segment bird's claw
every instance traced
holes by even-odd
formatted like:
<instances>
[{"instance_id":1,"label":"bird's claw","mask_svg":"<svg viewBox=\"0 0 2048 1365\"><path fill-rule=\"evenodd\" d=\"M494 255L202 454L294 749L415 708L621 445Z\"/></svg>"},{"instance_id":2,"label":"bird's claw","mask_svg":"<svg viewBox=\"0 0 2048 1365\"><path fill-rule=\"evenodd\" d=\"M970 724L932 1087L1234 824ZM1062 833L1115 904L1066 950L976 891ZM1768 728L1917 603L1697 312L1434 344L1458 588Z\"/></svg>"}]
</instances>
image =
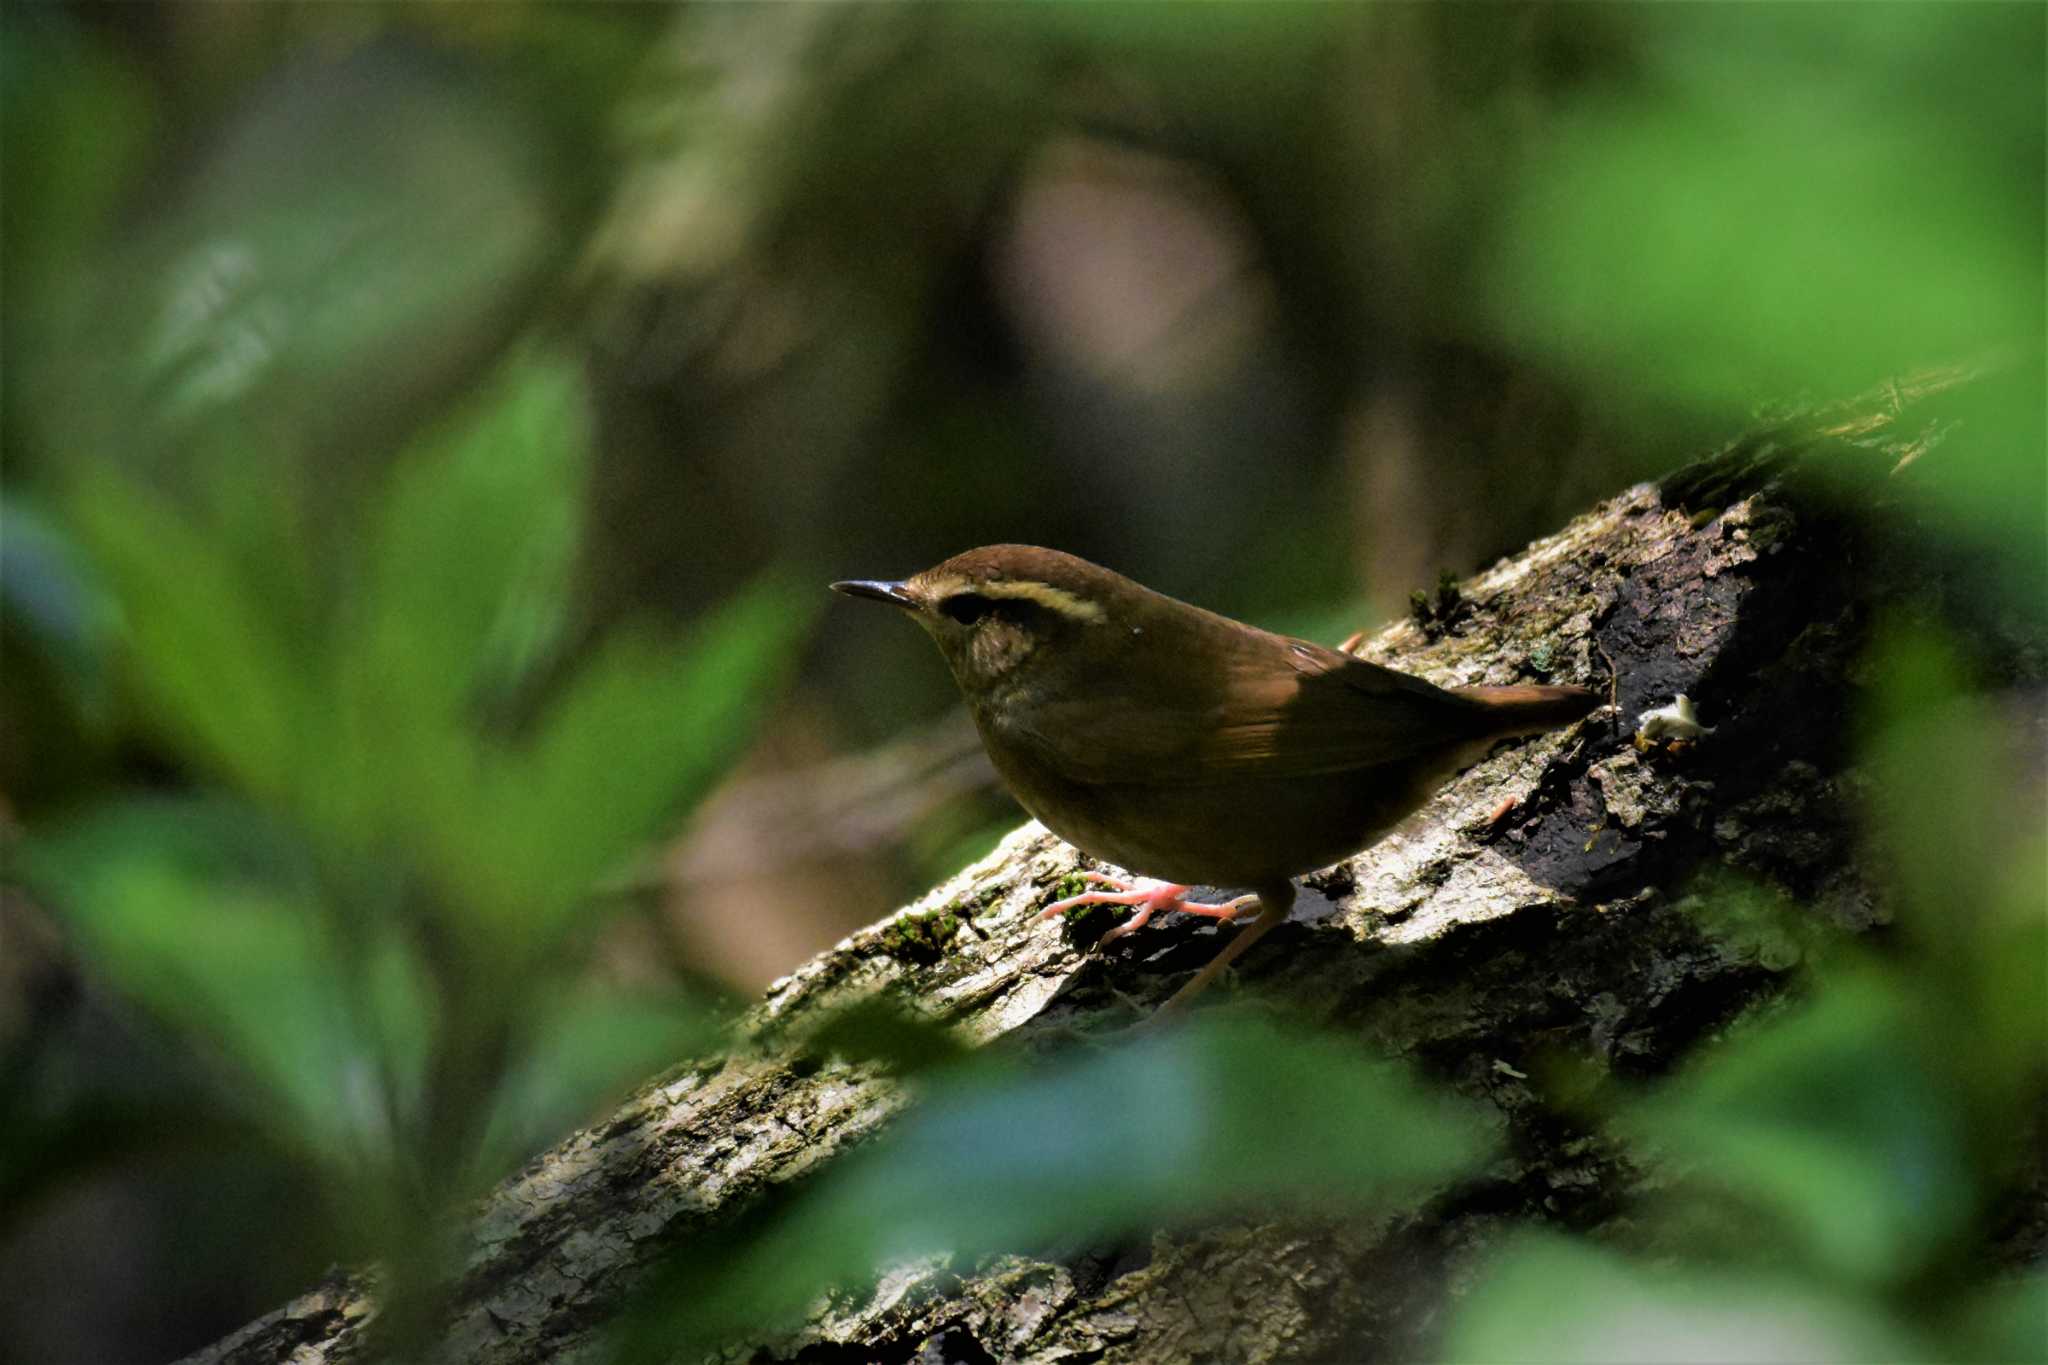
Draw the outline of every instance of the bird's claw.
<instances>
[{"instance_id":1,"label":"bird's claw","mask_svg":"<svg viewBox=\"0 0 2048 1365\"><path fill-rule=\"evenodd\" d=\"M1106 944L1144 927L1157 913L1177 911L1226 920L1234 918L1245 906L1257 900L1255 895L1242 896L1221 904L1190 902L1185 899L1192 888L1187 885L1144 880L1125 880L1093 872L1082 874L1085 880L1114 890L1085 892L1054 903L1043 912L1043 917L1051 917L1077 906L1092 904L1114 904L1132 907L1136 912L1128 919L1105 932L1098 943Z\"/></svg>"}]
</instances>

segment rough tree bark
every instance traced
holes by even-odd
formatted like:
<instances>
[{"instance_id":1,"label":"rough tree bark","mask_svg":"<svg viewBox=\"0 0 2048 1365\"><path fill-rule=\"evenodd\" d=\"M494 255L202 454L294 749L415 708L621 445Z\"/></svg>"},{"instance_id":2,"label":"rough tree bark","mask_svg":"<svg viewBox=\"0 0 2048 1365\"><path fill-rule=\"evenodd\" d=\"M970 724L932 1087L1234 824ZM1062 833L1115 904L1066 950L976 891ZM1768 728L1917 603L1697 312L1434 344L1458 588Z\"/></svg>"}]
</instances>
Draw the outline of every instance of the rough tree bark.
<instances>
[{"instance_id":1,"label":"rough tree bark","mask_svg":"<svg viewBox=\"0 0 2048 1365\"><path fill-rule=\"evenodd\" d=\"M1887 920L1882 878L1862 863L1853 826L1859 782L1841 728L1870 618L1887 603L1940 585L1905 546L1944 429L1938 395L1965 379L1951 372L1770 427L1660 482L1634 487L1516 557L1431 600L1365 646L1369 656L1445 683L1577 680L1609 692L1615 705L1568 732L1501 751L1451 786L1411 830L1308 880L1291 919L1242 961L1236 988L1412 1062L1496 1109L1512 1154L1483 1175L1369 1224L1225 1222L1063 1260L1020 1257L894 1271L872 1292L834 1298L797 1337L741 1344L734 1358L977 1361L1303 1360L1417 1355L1474 1257L1531 1221L1596 1231L1617 1218L1646 1175L1549 1105L1527 1077L1533 1057L1574 1052L1620 1075L1655 1075L1797 976L1799 946L1779 935L1708 934L1685 902L1701 878L1722 870L1781 893L1846 932ZM899 1085L874 1069L804 1057L777 1039L847 1001L882 993L985 1044L1119 1024L1163 998L1229 929L1174 921L1089 956L1036 913L1083 860L1033 824L903 913L931 920L869 927L776 984L747 1020L759 1049L702 1063L648 1086L610 1116L539 1158L480 1207L443 1340L448 1360L555 1363L590 1357L601 1329L660 1255L872 1135L903 1103ZM199 1363L361 1360L375 1291L364 1275L339 1273L312 1292L190 1359ZM1633 745L1637 716L1687 693L1711 731L1690 745ZM2037 647L2016 671L2041 676Z\"/></svg>"}]
</instances>

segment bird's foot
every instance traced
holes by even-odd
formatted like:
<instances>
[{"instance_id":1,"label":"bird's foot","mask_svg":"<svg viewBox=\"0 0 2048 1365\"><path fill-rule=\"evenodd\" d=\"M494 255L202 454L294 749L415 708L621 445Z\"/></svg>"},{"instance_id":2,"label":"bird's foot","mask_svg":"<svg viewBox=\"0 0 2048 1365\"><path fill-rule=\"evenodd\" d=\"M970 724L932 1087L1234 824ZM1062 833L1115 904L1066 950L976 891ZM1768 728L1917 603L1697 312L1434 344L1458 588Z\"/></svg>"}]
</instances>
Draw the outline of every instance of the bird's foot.
<instances>
[{"instance_id":1,"label":"bird's foot","mask_svg":"<svg viewBox=\"0 0 2048 1365\"><path fill-rule=\"evenodd\" d=\"M1185 899L1192 888L1188 885L1167 883L1147 879L1125 880L1092 872L1083 874L1086 880L1115 890L1086 892L1057 902L1045 909L1042 917L1048 918L1074 907L1089 904L1115 904L1133 907L1136 912L1127 920L1105 932L1099 942L1105 944L1142 928L1158 913L1176 911L1222 919L1233 919L1242 909L1258 899L1256 895L1242 896L1221 904L1191 902Z\"/></svg>"}]
</instances>

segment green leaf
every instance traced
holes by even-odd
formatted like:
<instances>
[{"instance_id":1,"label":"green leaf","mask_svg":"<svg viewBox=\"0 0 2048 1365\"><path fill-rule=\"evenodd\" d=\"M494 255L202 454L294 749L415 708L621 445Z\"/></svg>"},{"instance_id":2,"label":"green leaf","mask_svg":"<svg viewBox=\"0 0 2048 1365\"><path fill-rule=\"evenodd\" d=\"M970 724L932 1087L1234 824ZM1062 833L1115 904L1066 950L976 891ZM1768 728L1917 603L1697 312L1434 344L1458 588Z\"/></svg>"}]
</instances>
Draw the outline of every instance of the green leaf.
<instances>
[{"instance_id":1,"label":"green leaf","mask_svg":"<svg viewBox=\"0 0 2048 1365\"><path fill-rule=\"evenodd\" d=\"M365 672L387 680L395 704L445 723L473 702L480 682L510 678L530 664L558 627L576 538L589 441L587 406L577 372L559 357L526 356L503 367L482 399L436 427L403 455L376 509L369 550L366 637L358 654Z\"/></svg>"},{"instance_id":2,"label":"green leaf","mask_svg":"<svg viewBox=\"0 0 2048 1365\"><path fill-rule=\"evenodd\" d=\"M362 944L339 944L313 901L308 872L288 841L256 812L229 803L189 799L112 806L30 844L30 874L79 933L91 963L138 1003L206 1046L226 1066L230 1092L244 1096L251 1119L345 1167L390 1154L390 1095L417 1083L428 1026L423 986L405 952L367 926Z\"/></svg>"},{"instance_id":3,"label":"green leaf","mask_svg":"<svg viewBox=\"0 0 2048 1365\"><path fill-rule=\"evenodd\" d=\"M1925 5L1810 7L1780 5L1733 11L1710 6L1644 8L1627 16L1634 61L1620 72L1573 87L1507 195L1487 291L1493 321L1509 339L1579 372L1624 400L1638 391L1743 410L1769 394L1855 393L1904 370L1978 356L1988 348L2037 343L2040 336L2043 28L2039 9Z\"/></svg>"},{"instance_id":4,"label":"green leaf","mask_svg":"<svg viewBox=\"0 0 2048 1365\"><path fill-rule=\"evenodd\" d=\"M563 360L538 354L507 364L477 401L439 424L405 453L365 517L359 595L332 622L332 675L320 679L325 704L308 729L307 746L320 756L304 764L297 809L323 837L344 851L422 844L421 829L462 825L475 817L495 748L481 721L493 692L510 686L552 644L566 609L588 445L587 416L579 378Z\"/></svg>"},{"instance_id":5,"label":"green leaf","mask_svg":"<svg viewBox=\"0 0 2048 1365\"><path fill-rule=\"evenodd\" d=\"M1471 1294L1450 1326L1440 1359L1456 1362L1580 1365L1677 1365L1841 1361L1932 1360L1937 1354L1861 1301L1822 1294L1778 1278L1688 1272L1663 1275L1592 1248L1548 1236L1531 1236L1502 1255L1487 1279Z\"/></svg>"},{"instance_id":6,"label":"green leaf","mask_svg":"<svg viewBox=\"0 0 2048 1365\"><path fill-rule=\"evenodd\" d=\"M706 1049L722 1037L723 1015L709 1001L680 994L607 996L588 990L566 991L551 1005L541 998L529 1001L526 1034L533 1040L495 1094L490 1127L483 1144L488 1166L501 1168L578 1123L585 1122L626 1089Z\"/></svg>"},{"instance_id":7,"label":"green leaf","mask_svg":"<svg viewBox=\"0 0 2048 1365\"><path fill-rule=\"evenodd\" d=\"M1953 900L1966 908L1982 906L1996 865L1998 822L1989 818L1990 792L2004 786L1995 748L1996 720L1982 704L1967 700L1963 663L1948 643L1930 633L1908 629L1890 632L1873 646L1866 668L1879 681L1864 719L1865 749L1875 769L1875 802L1881 838L1903 880L1901 899L1929 937L1949 935L1955 927L1942 912Z\"/></svg>"},{"instance_id":8,"label":"green leaf","mask_svg":"<svg viewBox=\"0 0 2048 1365\"><path fill-rule=\"evenodd\" d=\"M1957 1330L1953 1339L1962 1343L1954 1357L1994 1365L2010 1362L2048 1362L2048 1276L2037 1273L2017 1282L1993 1286L1966 1300L1956 1313Z\"/></svg>"},{"instance_id":9,"label":"green leaf","mask_svg":"<svg viewBox=\"0 0 2048 1365\"><path fill-rule=\"evenodd\" d=\"M873 1146L847 1159L819 1187L776 1216L740 1256L725 1247L707 1248L676 1276L688 1329L711 1336L791 1314L826 1287L871 1275L887 1263L943 1252L963 1257L1103 1236L1161 1221L1184 1222L1228 1210L1270 1211L1277 1206L1326 1214L1378 1204L1428 1188L1483 1159L1490 1145L1476 1117L1419 1089L1399 1070L1334 1041L1291 1035L1264 1023L1201 1020L1171 1035L1022 1071L999 1070L984 1061L938 1085L929 1101Z\"/></svg>"},{"instance_id":10,"label":"green leaf","mask_svg":"<svg viewBox=\"0 0 2048 1365\"><path fill-rule=\"evenodd\" d=\"M435 821L435 865L461 901L487 920L522 917L535 942L546 942L563 915L586 899L589 889L701 796L745 744L810 621L818 593L800 593L781 579L768 579L701 619L681 644L626 630L609 639L541 719L529 750L489 764L480 781L478 802L462 818Z\"/></svg>"},{"instance_id":11,"label":"green leaf","mask_svg":"<svg viewBox=\"0 0 2048 1365\"><path fill-rule=\"evenodd\" d=\"M304 639L241 570L229 537L221 528L202 526L166 498L106 469L67 503L71 519L115 594L127 629L125 658L137 691L159 726L217 772L253 793L281 800L301 781L302 732L313 709Z\"/></svg>"},{"instance_id":12,"label":"green leaf","mask_svg":"<svg viewBox=\"0 0 2048 1365\"><path fill-rule=\"evenodd\" d=\"M2020 765L2014 712L1973 691L1963 661L1950 641L1917 629L1884 632L1871 650L1863 672L1880 681L1864 718L1863 752L1872 773L1871 812L1903 927L1915 943L1918 970L1941 995L1957 1044L1953 1066L1992 1098L2002 1093L2008 1103L2030 1083L2048 1046L2048 1020L2039 1006L2039 983L2048 977L2048 884L2041 875L2048 847Z\"/></svg>"},{"instance_id":13,"label":"green leaf","mask_svg":"<svg viewBox=\"0 0 2048 1365\"><path fill-rule=\"evenodd\" d=\"M114 251L95 257L46 411L59 445L181 463L187 442L232 441L260 460L285 452L317 453L313 467L332 480L383 452L501 348L563 244L535 151L546 135L518 103L443 64L408 60L401 53L361 49L294 66L292 78L258 83L180 156L179 194L160 196Z\"/></svg>"},{"instance_id":14,"label":"green leaf","mask_svg":"<svg viewBox=\"0 0 2048 1365\"><path fill-rule=\"evenodd\" d=\"M103 585L88 572L68 534L39 511L12 497L0 502L0 614L23 624L42 652L62 671L82 710L97 715L107 706L109 658L119 627L119 611Z\"/></svg>"},{"instance_id":15,"label":"green leaf","mask_svg":"<svg viewBox=\"0 0 2048 1365\"><path fill-rule=\"evenodd\" d=\"M1715 1052L1624 1121L1625 1126L1716 1192L1772 1216L1796 1251L1821 1273L1863 1286L1898 1283L1946 1252L1969 1224L1979 1195L1960 1096L1936 1068L1925 1021L1893 979L1873 974L1835 980L1820 1001L1782 1023Z\"/></svg>"}]
</instances>

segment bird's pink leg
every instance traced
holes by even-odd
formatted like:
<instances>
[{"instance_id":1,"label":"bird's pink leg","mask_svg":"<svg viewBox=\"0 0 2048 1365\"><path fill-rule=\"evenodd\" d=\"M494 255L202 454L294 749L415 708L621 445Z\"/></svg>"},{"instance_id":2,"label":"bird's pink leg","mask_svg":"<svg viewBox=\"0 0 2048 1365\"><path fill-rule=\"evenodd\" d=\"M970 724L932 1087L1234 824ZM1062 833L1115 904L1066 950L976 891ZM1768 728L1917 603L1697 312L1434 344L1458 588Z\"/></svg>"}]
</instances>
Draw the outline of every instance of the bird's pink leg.
<instances>
[{"instance_id":1,"label":"bird's pink leg","mask_svg":"<svg viewBox=\"0 0 2048 1365\"><path fill-rule=\"evenodd\" d=\"M1167 1018L1184 1009L1238 956L1248 949L1268 931L1286 919L1296 895L1291 883L1284 882L1246 899L1260 901L1260 911L1251 923L1221 949L1217 956L1162 1005L1155 1018Z\"/></svg>"},{"instance_id":2,"label":"bird's pink leg","mask_svg":"<svg viewBox=\"0 0 2048 1365\"><path fill-rule=\"evenodd\" d=\"M1240 897L1221 904L1190 902L1184 899L1192 887L1143 879L1129 881L1091 872L1083 874L1085 880L1117 889L1110 891L1088 892L1056 902L1045 910L1042 917L1051 917L1076 906L1090 904L1119 904L1133 907L1136 912L1130 919L1108 930L1099 942L1107 943L1142 928L1156 913L1177 911L1222 919L1232 919L1242 908L1258 899L1255 895Z\"/></svg>"}]
</instances>

